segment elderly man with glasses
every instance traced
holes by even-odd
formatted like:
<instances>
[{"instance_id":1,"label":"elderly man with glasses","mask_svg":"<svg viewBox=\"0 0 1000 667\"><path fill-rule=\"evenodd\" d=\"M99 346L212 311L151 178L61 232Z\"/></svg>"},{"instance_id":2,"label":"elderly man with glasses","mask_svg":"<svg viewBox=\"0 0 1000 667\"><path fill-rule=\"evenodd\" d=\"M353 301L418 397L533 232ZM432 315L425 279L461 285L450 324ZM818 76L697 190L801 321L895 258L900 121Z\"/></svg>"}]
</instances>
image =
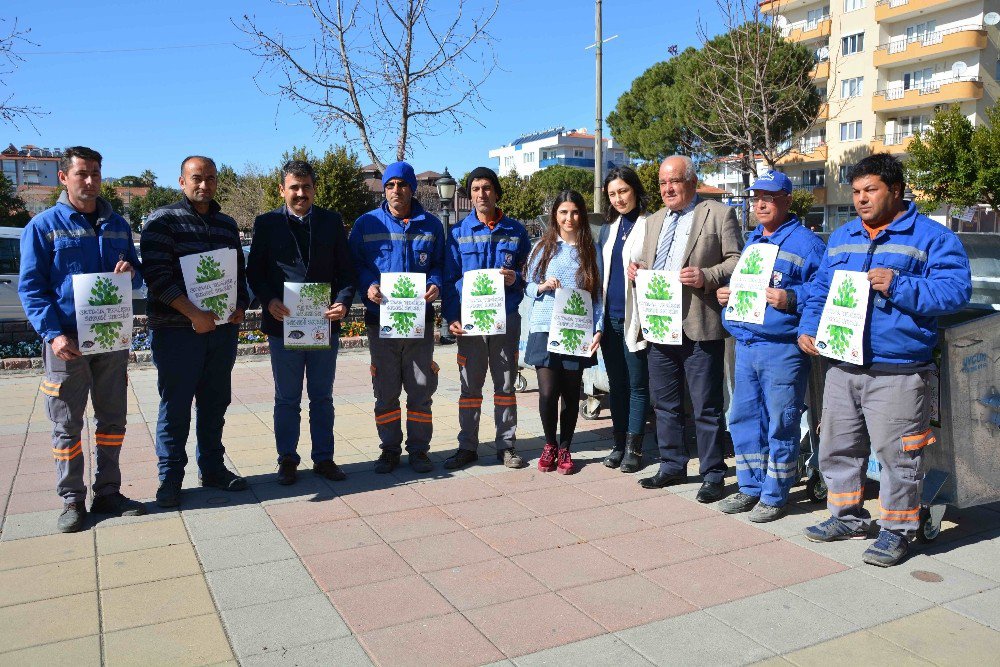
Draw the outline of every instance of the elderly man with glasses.
<instances>
[{"instance_id":1,"label":"elderly man with glasses","mask_svg":"<svg viewBox=\"0 0 1000 667\"><path fill-rule=\"evenodd\" d=\"M821 239L803 226L797 217L790 212L792 185L787 176L780 172L771 171L761 174L748 191L752 196L754 213L759 223L748 239L742 255L768 256L775 251L761 253L762 245L778 246L767 289L762 323L741 321L732 302L737 301L729 287L720 288L717 293L718 302L724 307L723 324L736 340L734 387L729 424L736 456L736 470L740 491L720 502L720 509L727 513L750 512L748 519L758 523L773 521L786 515L789 490L796 480L800 437L800 419L810 366L809 357L799 349L796 342L800 316L805 300L804 290L819 266L826 247Z\"/></svg>"}]
</instances>

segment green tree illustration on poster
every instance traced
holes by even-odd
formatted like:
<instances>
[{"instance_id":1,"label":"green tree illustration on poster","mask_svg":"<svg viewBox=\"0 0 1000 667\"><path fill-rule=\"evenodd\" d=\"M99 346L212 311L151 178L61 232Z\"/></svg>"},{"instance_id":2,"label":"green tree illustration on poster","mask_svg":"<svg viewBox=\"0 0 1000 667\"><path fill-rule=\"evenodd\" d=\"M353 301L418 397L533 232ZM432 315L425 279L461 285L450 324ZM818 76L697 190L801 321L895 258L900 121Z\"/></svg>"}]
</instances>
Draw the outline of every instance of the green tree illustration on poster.
<instances>
[{"instance_id":1,"label":"green tree illustration on poster","mask_svg":"<svg viewBox=\"0 0 1000 667\"><path fill-rule=\"evenodd\" d=\"M482 331L489 331L493 328L497 311L494 309L480 309L471 311L472 316L478 329ZM474 282L470 296L488 296L496 294L496 289L493 282L487 274L479 274Z\"/></svg>"},{"instance_id":2,"label":"green tree illustration on poster","mask_svg":"<svg viewBox=\"0 0 1000 667\"><path fill-rule=\"evenodd\" d=\"M833 352L839 356L844 354L850 346L850 337L853 333L853 329L843 326L829 324L827 327L829 335L829 344Z\"/></svg>"},{"instance_id":3,"label":"green tree illustration on poster","mask_svg":"<svg viewBox=\"0 0 1000 667\"><path fill-rule=\"evenodd\" d=\"M562 328L560 331L563 349L569 351L577 350L581 348L585 333L583 330L567 328ZM587 316L587 310L583 300L579 293L574 291L568 300L564 309L565 314L581 316Z\"/></svg>"},{"instance_id":4,"label":"green tree illustration on poster","mask_svg":"<svg viewBox=\"0 0 1000 667\"><path fill-rule=\"evenodd\" d=\"M92 306L117 305L122 302L122 297L116 285L109 278L98 278L93 286L88 303ZM122 322L103 322L92 325L97 343L106 348L113 347L122 328Z\"/></svg>"},{"instance_id":5,"label":"green tree illustration on poster","mask_svg":"<svg viewBox=\"0 0 1000 667\"><path fill-rule=\"evenodd\" d=\"M395 329L404 335L408 335L410 331L414 328L416 319L416 314L411 312L395 312L389 314ZM396 282L390 296L396 298L415 298L418 296L413 281L407 276L402 276Z\"/></svg>"},{"instance_id":6,"label":"green tree illustration on poster","mask_svg":"<svg viewBox=\"0 0 1000 667\"><path fill-rule=\"evenodd\" d=\"M673 295L670 291L668 282L662 275L654 275L650 280L647 286L646 298L652 300L664 300L669 301L673 299ZM658 339L664 338L669 332L669 326L672 321L672 317L665 315L650 315L648 318L650 326L650 332L652 336Z\"/></svg>"},{"instance_id":7,"label":"green tree illustration on poster","mask_svg":"<svg viewBox=\"0 0 1000 667\"><path fill-rule=\"evenodd\" d=\"M857 306L856 291L852 278L846 278L840 285L836 294L833 300L833 305L848 308L853 308Z\"/></svg>"},{"instance_id":8,"label":"green tree illustration on poster","mask_svg":"<svg viewBox=\"0 0 1000 667\"><path fill-rule=\"evenodd\" d=\"M200 258L197 268L196 277L196 283L204 283L224 278L225 276L220 263L212 257L206 255ZM228 299L226 293L213 296L202 299L202 306L213 312L217 319L224 319L228 317L227 306Z\"/></svg>"},{"instance_id":9,"label":"green tree illustration on poster","mask_svg":"<svg viewBox=\"0 0 1000 667\"><path fill-rule=\"evenodd\" d=\"M299 302L297 310L302 313L313 313L325 311L330 301L330 287L328 283L305 283L301 288L299 294Z\"/></svg>"}]
</instances>

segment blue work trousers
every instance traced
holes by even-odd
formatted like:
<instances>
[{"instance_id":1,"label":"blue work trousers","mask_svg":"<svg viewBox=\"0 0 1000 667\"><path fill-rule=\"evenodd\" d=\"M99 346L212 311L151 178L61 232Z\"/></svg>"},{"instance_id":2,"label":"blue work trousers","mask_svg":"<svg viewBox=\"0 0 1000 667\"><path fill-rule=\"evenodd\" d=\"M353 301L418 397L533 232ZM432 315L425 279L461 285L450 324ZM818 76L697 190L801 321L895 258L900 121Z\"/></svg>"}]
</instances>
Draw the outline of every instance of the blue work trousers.
<instances>
[{"instance_id":1,"label":"blue work trousers","mask_svg":"<svg viewBox=\"0 0 1000 667\"><path fill-rule=\"evenodd\" d=\"M160 401L155 444L159 462L159 480L180 484L188 458L185 448L191 424L192 401L196 406L196 460L202 475L213 475L223 471L225 450L222 441L225 413L231 401L231 376L236 356L239 326L223 323L207 334L199 334L189 327L173 327L156 329L151 332L152 359L158 371L157 383Z\"/></svg>"},{"instance_id":2,"label":"blue work trousers","mask_svg":"<svg viewBox=\"0 0 1000 667\"><path fill-rule=\"evenodd\" d=\"M648 383L647 354L646 349L630 352L624 340L624 319L618 318L606 317L604 329L600 345L609 380L611 417L614 432L642 435L645 430L646 415L650 401Z\"/></svg>"},{"instance_id":3,"label":"blue work trousers","mask_svg":"<svg viewBox=\"0 0 1000 667\"><path fill-rule=\"evenodd\" d=\"M311 458L314 463L333 460L334 450L334 409L332 395L332 388L335 376L339 337L334 333L330 349L304 350L286 350L281 336L268 336L271 365L275 388L275 402L273 412L273 420L278 457L290 456L297 463L301 462L297 449L300 432L300 416L304 376L309 403L309 422L312 447Z\"/></svg>"},{"instance_id":4,"label":"blue work trousers","mask_svg":"<svg viewBox=\"0 0 1000 667\"><path fill-rule=\"evenodd\" d=\"M810 359L793 343L757 341L748 344L737 342L735 353L735 382L729 419L729 428L735 449L737 478L741 493L760 498L761 502L776 507L785 506L789 492L798 478L797 463L801 435L800 424L806 386L810 370Z\"/></svg>"}]
</instances>

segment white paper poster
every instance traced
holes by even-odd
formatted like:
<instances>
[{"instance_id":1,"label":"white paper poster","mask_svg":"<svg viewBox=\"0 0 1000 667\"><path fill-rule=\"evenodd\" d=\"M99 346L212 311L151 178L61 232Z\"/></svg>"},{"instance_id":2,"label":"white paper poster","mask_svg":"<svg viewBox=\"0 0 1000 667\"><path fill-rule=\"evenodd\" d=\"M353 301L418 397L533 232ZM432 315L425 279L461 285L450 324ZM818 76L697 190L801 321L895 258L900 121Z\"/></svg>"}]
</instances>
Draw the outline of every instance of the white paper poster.
<instances>
[{"instance_id":1,"label":"white paper poster","mask_svg":"<svg viewBox=\"0 0 1000 667\"><path fill-rule=\"evenodd\" d=\"M659 344L679 345L683 342L682 327L682 287L678 271L646 270L638 270L636 274L636 296L642 334L645 340Z\"/></svg>"},{"instance_id":2,"label":"white paper poster","mask_svg":"<svg viewBox=\"0 0 1000 667\"><path fill-rule=\"evenodd\" d=\"M226 248L180 257L180 263L188 299L201 309L214 312L217 324L224 324L235 311L237 295L237 249Z\"/></svg>"},{"instance_id":3,"label":"white paper poster","mask_svg":"<svg viewBox=\"0 0 1000 667\"><path fill-rule=\"evenodd\" d=\"M864 363L864 342L868 301L870 294L870 285L866 272L836 270L834 274L822 313L816 338L816 347L823 356L859 365Z\"/></svg>"},{"instance_id":4,"label":"white paper poster","mask_svg":"<svg viewBox=\"0 0 1000 667\"><path fill-rule=\"evenodd\" d=\"M130 273L103 273L77 274L72 276L79 347L82 354L87 355L130 349L133 325L132 292Z\"/></svg>"},{"instance_id":5,"label":"white paper poster","mask_svg":"<svg viewBox=\"0 0 1000 667\"><path fill-rule=\"evenodd\" d=\"M283 319L283 341L285 349L313 350L330 348L330 322L323 316L330 304L331 288L329 283L306 283L284 282L283 303L292 313Z\"/></svg>"},{"instance_id":6,"label":"white paper poster","mask_svg":"<svg viewBox=\"0 0 1000 667\"><path fill-rule=\"evenodd\" d=\"M470 270L464 273L461 300L461 319L463 330L470 335L497 335L506 333L506 319L504 278L499 269Z\"/></svg>"},{"instance_id":7,"label":"white paper poster","mask_svg":"<svg viewBox=\"0 0 1000 667\"><path fill-rule=\"evenodd\" d=\"M592 356L590 349L594 335L592 297L587 291L573 288L558 288L555 292L553 311L549 331L548 350L566 355L586 357Z\"/></svg>"},{"instance_id":8,"label":"white paper poster","mask_svg":"<svg viewBox=\"0 0 1000 667\"><path fill-rule=\"evenodd\" d=\"M739 321L763 325L766 306L766 289L769 288L775 262L779 249L777 245L769 243L757 243L746 247L739 260L730 281L731 294L726 309L726 319L730 321Z\"/></svg>"},{"instance_id":9,"label":"white paper poster","mask_svg":"<svg viewBox=\"0 0 1000 667\"><path fill-rule=\"evenodd\" d=\"M380 338L402 338L406 339L423 338L425 334L425 316L427 305L423 298L426 291L426 273L393 273L381 273L380 288L383 298L380 308Z\"/></svg>"}]
</instances>

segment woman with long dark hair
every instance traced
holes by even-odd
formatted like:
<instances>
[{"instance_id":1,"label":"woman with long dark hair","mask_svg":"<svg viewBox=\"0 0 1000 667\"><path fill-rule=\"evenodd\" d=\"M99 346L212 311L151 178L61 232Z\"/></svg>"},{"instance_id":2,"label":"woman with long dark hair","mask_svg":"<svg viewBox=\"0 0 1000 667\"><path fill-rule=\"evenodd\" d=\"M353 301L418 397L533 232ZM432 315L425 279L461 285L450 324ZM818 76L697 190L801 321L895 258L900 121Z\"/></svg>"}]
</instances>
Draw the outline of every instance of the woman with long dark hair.
<instances>
[{"instance_id":1,"label":"woman with long dark hair","mask_svg":"<svg viewBox=\"0 0 1000 667\"><path fill-rule=\"evenodd\" d=\"M600 274L596 249L587 219L587 204L578 192L567 190L559 193L551 209L549 224L529 258L524 275L527 282L526 297L533 300L525 358L526 362L536 367L539 389L539 407L546 443L538 463L539 470L546 472L555 470L564 475L575 471L570 451L578 417L583 371L597 362L594 354L600 345L603 310ZM556 291L559 287L583 289L592 295L595 332L590 357L570 356L549 350L549 331ZM559 407L560 398L564 402L561 413Z\"/></svg>"},{"instance_id":2,"label":"woman with long dark hair","mask_svg":"<svg viewBox=\"0 0 1000 667\"><path fill-rule=\"evenodd\" d=\"M627 165L610 170L604 181L604 193L610 204L598 241L598 251L602 259L605 314L601 347L609 381L614 444L611 453L604 459L604 465L630 474L642 468L642 444L649 401L646 343L641 336L633 284L627 278L626 271L629 264L641 249L644 238L648 199L637 173Z\"/></svg>"}]
</instances>

